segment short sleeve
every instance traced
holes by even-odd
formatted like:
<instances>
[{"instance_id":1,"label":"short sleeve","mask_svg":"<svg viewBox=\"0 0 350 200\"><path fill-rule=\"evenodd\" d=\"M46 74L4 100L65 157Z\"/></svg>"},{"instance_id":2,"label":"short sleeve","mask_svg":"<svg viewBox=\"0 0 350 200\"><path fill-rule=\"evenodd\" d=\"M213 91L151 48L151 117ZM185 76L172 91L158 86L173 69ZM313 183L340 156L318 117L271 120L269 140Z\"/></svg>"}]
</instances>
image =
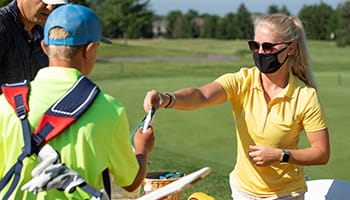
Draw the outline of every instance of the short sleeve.
<instances>
[{"instance_id":1,"label":"short sleeve","mask_svg":"<svg viewBox=\"0 0 350 200\"><path fill-rule=\"evenodd\" d=\"M325 114L323 109L319 101L316 91L314 90L310 97L308 102L304 105L306 105L304 110L305 110L302 123L303 123L304 129L306 132L310 132L322 130L327 128L326 123Z\"/></svg>"},{"instance_id":2,"label":"short sleeve","mask_svg":"<svg viewBox=\"0 0 350 200\"><path fill-rule=\"evenodd\" d=\"M121 187L125 186L129 186L134 180L137 174L139 169L139 165L135 155L133 152L130 140L130 134L128 122L127 117L125 109L121 114L116 125L114 130L116 134L111 138L112 146L108 157L110 161L111 171L114 176L114 182Z\"/></svg>"},{"instance_id":3,"label":"short sleeve","mask_svg":"<svg viewBox=\"0 0 350 200\"><path fill-rule=\"evenodd\" d=\"M226 93L227 99L228 100L232 100L234 96L233 92L236 91L237 85L235 81L235 77L233 73L228 73L226 74L225 74L216 79L215 82L219 83L224 89Z\"/></svg>"},{"instance_id":4,"label":"short sleeve","mask_svg":"<svg viewBox=\"0 0 350 200\"><path fill-rule=\"evenodd\" d=\"M219 83L224 89L226 93L227 97L227 100L233 100L235 97L235 100L245 93L246 92L250 90L251 88L258 80L256 77L259 73L256 68L241 68L239 72L233 73L228 73L221 76L217 79L215 81Z\"/></svg>"}]
</instances>

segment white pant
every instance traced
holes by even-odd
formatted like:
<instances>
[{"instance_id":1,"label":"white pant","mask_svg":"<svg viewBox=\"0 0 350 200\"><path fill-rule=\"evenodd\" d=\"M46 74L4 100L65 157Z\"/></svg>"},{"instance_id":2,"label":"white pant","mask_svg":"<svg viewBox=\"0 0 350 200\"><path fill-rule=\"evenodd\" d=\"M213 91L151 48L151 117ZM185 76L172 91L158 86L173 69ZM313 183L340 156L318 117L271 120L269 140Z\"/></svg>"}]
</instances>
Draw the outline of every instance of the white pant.
<instances>
[{"instance_id":1,"label":"white pant","mask_svg":"<svg viewBox=\"0 0 350 200\"><path fill-rule=\"evenodd\" d=\"M235 200L304 200L304 192L302 193L296 193L288 195L279 196L263 197L256 197L249 194L239 189L230 181L230 184L232 192L232 198Z\"/></svg>"}]
</instances>

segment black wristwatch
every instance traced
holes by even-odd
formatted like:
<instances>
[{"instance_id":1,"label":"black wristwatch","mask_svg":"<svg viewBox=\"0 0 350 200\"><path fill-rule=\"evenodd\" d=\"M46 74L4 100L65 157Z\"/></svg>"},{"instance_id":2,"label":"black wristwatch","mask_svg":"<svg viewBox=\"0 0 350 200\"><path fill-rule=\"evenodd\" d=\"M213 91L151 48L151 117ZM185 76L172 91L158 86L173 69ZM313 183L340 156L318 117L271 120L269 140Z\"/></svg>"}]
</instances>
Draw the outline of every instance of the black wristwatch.
<instances>
[{"instance_id":1,"label":"black wristwatch","mask_svg":"<svg viewBox=\"0 0 350 200\"><path fill-rule=\"evenodd\" d=\"M286 149L282 149L283 153L282 157L280 161L282 163L288 163L290 156L290 151L289 151Z\"/></svg>"}]
</instances>

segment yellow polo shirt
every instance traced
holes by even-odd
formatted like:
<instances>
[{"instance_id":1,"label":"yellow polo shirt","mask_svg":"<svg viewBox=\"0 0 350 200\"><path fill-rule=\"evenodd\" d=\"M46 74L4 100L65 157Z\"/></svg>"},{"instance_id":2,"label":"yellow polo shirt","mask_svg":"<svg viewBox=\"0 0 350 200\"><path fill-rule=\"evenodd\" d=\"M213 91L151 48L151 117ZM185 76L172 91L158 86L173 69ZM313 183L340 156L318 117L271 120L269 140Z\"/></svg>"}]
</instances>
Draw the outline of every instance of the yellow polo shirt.
<instances>
[{"instance_id":1,"label":"yellow polo shirt","mask_svg":"<svg viewBox=\"0 0 350 200\"><path fill-rule=\"evenodd\" d=\"M85 178L87 182L98 190L103 189L102 171L107 167L114 175L114 179L115 183L121 186L127 186L131 184L137 174L139 167L138 163L131 148L129 126L124 106L114 98L101 91L89 109L76 121L72 124L63 132L48 143L60 153L62 163L78 172ZM81 74L80 72L73 68L53 67L48 67L40 70L31 85L29 97L29 104L30 110L28 117L32 131L37 127L42 114L74 84ZM21 152L23 145L23 135L20 121L15 114L13 109L7 102L2 94L0 97L0 179L8 171L16 161ZM20 181L16 189L10 199L17 200L23 199L28 200L39 199L56 200L60 199L64 200L71 199L90 199L90 195L79 189L75 192L71 194L53 189L46 192L41 192L36 195L27 191L21 191L20 187L31 179L31 171L39 163L34 155L25 159ZM0 193L1 200L10 186L10 182Z\"/></svg>"},{"instance_id":2,"label":"yellow polo shirt","mask_svg":"<svg viewBox=\"0 0 350 200\"><path fill-rule=\"evenodd\" d=\"M315 90L304 83L291 73L290 73L288 85L274 98L268 104L264 98L264 93L260 79L260 71L255 67L250 69L244 68L236 73L229 73L222 76L216 80L225 90L227 95L227 99L231 101L233 115L235 120L237 137L237 158L235 167L230 176L231 182L235 183L236 187L252 195L263 197L289 194L297 192L306 192L306 186L303 170L301 166L293 164L282 164L277 162L267 167L259 167L252 164L248 158L249 145L267 146L284 149L297 149L299 138L299 134L304 130L308 132L322 130L326 128L325 118Z\"/></svg>"}]
</instances>

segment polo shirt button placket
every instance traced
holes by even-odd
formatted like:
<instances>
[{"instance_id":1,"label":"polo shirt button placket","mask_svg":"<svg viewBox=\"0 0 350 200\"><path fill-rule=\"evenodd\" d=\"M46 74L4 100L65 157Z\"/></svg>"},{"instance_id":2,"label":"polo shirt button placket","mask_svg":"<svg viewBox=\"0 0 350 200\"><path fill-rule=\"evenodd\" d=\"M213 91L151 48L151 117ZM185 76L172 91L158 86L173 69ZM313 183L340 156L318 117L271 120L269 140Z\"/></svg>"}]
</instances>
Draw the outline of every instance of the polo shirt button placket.
<instances>
[{"instance_id":1,"label":"polo shirt button placket","mask_svg":"<svg viewBox=\"0 0 350 200\"><path fill-rule=\"evenodd\" d=\"M264 131L268 116L269 112L270 112L271 106L268 104L266 108L263 110L262 115L262 121L260 126L261 130L261 133L265 132Z\"/></svg>"}]
</instances>

